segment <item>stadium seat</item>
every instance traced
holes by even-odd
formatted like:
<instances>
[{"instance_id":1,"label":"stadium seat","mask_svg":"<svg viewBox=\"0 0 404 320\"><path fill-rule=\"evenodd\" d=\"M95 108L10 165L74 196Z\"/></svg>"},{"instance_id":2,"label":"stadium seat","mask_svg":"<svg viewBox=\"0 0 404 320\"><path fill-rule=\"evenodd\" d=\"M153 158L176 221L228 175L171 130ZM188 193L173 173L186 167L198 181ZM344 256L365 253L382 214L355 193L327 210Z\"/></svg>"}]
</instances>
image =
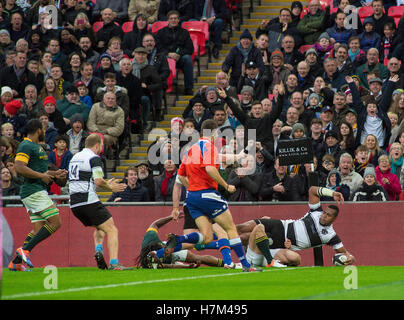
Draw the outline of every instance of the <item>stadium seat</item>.
<instances>
[{"instance_id":1,"label":"stadium seat","mask_svg":"<svg viewBox=\"0 0 404 320\"><path fill-rule=\"evenodd\" d=\"M174 59L168 58L167 59L170 71L170 75L167 79L168 90L167 88L166 93L168 93L172 92L173 88L173 81L176 77L177 72L176 67L176 62Z\"/></svg>"},{"instance_id":2,"label":"stadium seat","mask_svg":"<svg viewBox=\"0 0 404 320\"><path fill-rule=\"evenodd\" d=\"M398 29L399 22L401 18L400 17L396 17L394 18L396 26Z\"/></svg>"},{"instance_id":3,"label":"stadium seat","mask_svg":"<svg viewBox=\"0 0 404 320\"><path fill-rule=\"evenodd\" d=\"M104 22L102 21L97 21L93 23L93 29L94 33L97 33L103 26Z\"/></svg>"},{"instance_id":4,"label":"stadium seat","mask_svg":"<svg viewBox=\"0 0 404 320\"><path fill-rule=\"evenodd\" d=\"M161 29L167 26L168 25L168 21L157 21L152 24L152 30L151 30L153 34L155 34Z\"/></svg>"},{"instance_id":5,"label":"stadium seat","mask_svg":"<svg viewBox=\"0 0 404 320\"><path fill-rule=\"evenodd\" d=\"M194 51L191 57L194 62L196 61L197 63L198 72L198 76L200 76L200 50L199 39L198 35L194 33L190 33L190 36L193 43L194 49Z\"/></svg>"},{"instance_id":6,"label":"stadium seat","mask_svg":"<svg viewBox=\"0 0 404 320\"><path fill-rule=\"evenodd\" d=\"M372 15L373 15L373 10L371 6L364 6L358 9L358 14L361 19L361 20Z\"/></svg>"},{"instance_id":7,"label":"stadium seat","mask_svg":"<svg viewBox=\"0 0 404 320\"><path fill-rule=\"evenodd\" d=\"M131 32L133 29L133 21L130 21L123 23L122 28L123 32L126 33Z\"/></svg>"},{"instance_id":8,"label":"stadium seat","mask_svg":"<svg viewBox=\"0 0 404 320\"><path fill-rule=\"evenodd\" d=\"M202 56L206 54L206 49L208 49L208 61L211 62L211 53L209 43L209 39L210 35L209 30L209 25L207 22L203 21L187 21L182 24L182 28L186 29L190 34L195 34L198 38L198 43L200 51L200 55Z\"/></svg>"},{"instance_id":9,"label":"stadium seat","mask_svg":"<svg viewBox=\"0 0 404 320\"><path fill-rule=\"evenodd\" d=\"M404 15L404 6L393 6L388 9L388 15L394 18L402 18L400 17Z\"/></svg>"},{"instance_id":10,"label":"stadium seat","mask_svg":"<svg viewBox=\"0 0 404 320\"><path fill-rule=\"evenodd\" d=\"M303 54L309 49L314 46L310 44L308 45L303 45L299 47L299 52Z\"/></svg>"}]
</instances>

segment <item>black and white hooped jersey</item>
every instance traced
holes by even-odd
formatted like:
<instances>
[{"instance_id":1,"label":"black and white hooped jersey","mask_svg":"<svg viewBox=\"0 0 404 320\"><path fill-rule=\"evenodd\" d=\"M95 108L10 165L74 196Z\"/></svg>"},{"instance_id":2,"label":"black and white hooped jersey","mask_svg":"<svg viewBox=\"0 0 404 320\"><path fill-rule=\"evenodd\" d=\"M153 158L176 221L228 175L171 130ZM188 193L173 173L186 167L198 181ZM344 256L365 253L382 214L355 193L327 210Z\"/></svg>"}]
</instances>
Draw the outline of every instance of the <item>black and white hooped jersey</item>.
<instances>
[{"instance_id":1,"label":"black and white hooped jersey","mask_svg":"<svg viewBox=\"0 0 404 320\"><path fill-rule=\"evenodd\" d=\"M334 250L341 248L343 244L331 225L327 226L320 225L320 218L323 212L320 203L314 205L310 205L310 211L302 218L298 220L282 220L285 227L285 236L291 241L292 245L291 250L300 250L312 247L317 247L323 245L328 245L332 246Z\"/></svg>"},{"instance_id":2,"label":"black and white hooped jersey","mask_svg":"<svg viewBox=\"0 0 404 320\"><path fill-rule=\"evenodd\" d=\"M100 201L96 191L96 187L94 182L94 178L103 178L102 162L99 156L95 154L92 150L85 148L81 151L74 155L69 164L69 183L70 205L71 208L91 204Z\"/></svg>"}]
</instances>

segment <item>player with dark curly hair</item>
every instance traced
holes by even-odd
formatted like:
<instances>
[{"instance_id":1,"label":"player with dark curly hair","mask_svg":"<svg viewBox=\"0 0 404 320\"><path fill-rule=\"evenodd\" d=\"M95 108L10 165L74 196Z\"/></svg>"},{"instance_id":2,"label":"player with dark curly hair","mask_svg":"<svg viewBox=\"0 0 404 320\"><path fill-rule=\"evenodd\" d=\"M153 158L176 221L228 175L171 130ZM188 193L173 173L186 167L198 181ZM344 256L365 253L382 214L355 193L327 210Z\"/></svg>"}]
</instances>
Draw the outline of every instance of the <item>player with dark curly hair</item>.
<instances>
[{"instance_id":1,"label":"player with dark curly hair","mask_svg":"<svg viewBox=\"0 0 404 320\"><path fill-rule=\"evenodd\" d=\"M135 263L137 267L148 268L196 268L202 264L215 267L223 267L223 260L209 255L196 255L189 250L194 246L190 244L183 244L182 250L173 253L167 257L161 260L156 257L155 256L157 250L164 248L164 244L160 239L158 235L158 229L162 227L174 219L171 215L159 219L153 222L147 229L142 242L140 254L136 259ZM184 217L181 214L179 218Z\"/></svg>"}]
</instances>

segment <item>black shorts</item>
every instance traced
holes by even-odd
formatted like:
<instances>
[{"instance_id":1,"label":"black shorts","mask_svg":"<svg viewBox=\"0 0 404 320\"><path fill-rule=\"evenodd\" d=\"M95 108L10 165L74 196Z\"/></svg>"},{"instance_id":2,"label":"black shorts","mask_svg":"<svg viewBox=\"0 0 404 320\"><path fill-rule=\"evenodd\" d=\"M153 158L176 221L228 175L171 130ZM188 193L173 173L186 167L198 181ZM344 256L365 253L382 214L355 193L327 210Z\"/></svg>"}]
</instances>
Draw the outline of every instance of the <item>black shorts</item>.
<instances>
[{"instance_id":1,"label":"black shorts","mask_svg":"<svg viewBox=\"0 0 404 320\"><path fill-rule=\"evenodd\" d=\"M81 221L84 226L98 226L100 225L112 217L112 216L105 206L100 202L90 204L71 208L74 215Z\"/></svg>"},{"instance_id":2,"label":"black shorts","mask_svg":"<svg viewBox=\"0 0 404 320\"><path fill-rule=\"evenodd\" d=\"M197 225L196 225L195 221L190 214L188 208L185 206L183 207L184 211L184 224L183 229L198 229Z\"/></svg>"},{"instance_id":3,"label":"black shorts","mask_svg":"<svg viewBox=\"0 0 404 320\"><path fill-rule=\"evenodd\" d=\"M272 238L273 242L273 244L269 246L271 249L280 248L284 248L285 236L285 230L283 224L281 220L273 219L255 219L256 225L261 224L264 226L266 234L267 234L268 238Z\"/></svg>"}]
</instances>

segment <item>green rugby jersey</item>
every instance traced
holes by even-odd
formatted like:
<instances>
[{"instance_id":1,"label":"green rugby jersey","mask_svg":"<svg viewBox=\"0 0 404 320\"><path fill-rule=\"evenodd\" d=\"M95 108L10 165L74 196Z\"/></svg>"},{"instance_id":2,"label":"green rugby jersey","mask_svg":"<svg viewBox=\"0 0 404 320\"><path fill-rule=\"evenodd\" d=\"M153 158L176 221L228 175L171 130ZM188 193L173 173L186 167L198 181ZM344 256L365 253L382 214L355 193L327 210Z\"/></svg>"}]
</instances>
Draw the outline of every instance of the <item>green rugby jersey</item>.
<instances>
[{"instance_id":1,"label":"green rugby jersey","mask_svg":"<svg viewBox=\"0 0 404 320\"><path fill-rule=\"evenodd\" d=\"M48 157L46 151L42 147L42 146L34 142L28 138L25 138L19 145L16 156L15 161L21 161L27 164L28 167L34 171L43 173L48 170ZM24 182L20 189L20 195L22 199L23 199L39 191L47 190L47 185L40 179L24 178Z\"/></svg>"}]
</instances>

